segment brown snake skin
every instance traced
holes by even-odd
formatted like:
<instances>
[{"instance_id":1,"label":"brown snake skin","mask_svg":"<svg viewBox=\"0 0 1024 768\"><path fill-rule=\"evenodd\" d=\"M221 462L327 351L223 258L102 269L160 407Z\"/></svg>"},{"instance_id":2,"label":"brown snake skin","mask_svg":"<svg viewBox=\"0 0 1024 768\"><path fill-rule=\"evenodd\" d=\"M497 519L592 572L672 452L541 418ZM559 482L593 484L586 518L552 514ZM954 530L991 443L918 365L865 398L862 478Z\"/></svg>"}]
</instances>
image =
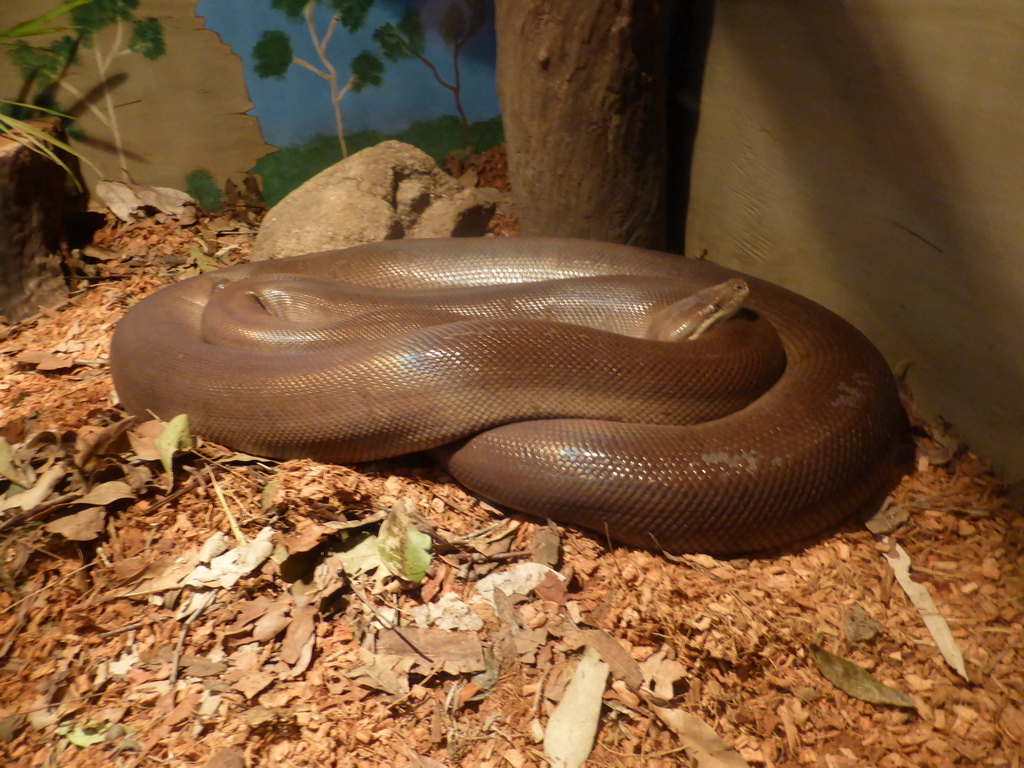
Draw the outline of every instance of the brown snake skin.
<instances>
[{"instance_id":1,"label":"brown snake skin","mask_svg":"<svg viewBox=\"0 0 1024 768\"><path fill-rule=\"evenodd\" d=\"M835 524L867 500L886 478L905 421L892 375L882 356L864 336L829 310L775 285L749 277L749 311L694 341L673 343L640 339L652 314L673 301L738 274L713 264L624 246L551 237L391 241L290 259L241 265L187 280L159 291L130 310L113 334L111 364L116 389L129 413L167 418L187 412L197 433L237 449L275 457L355 462L446 446L443 460L453 476L471 490L510 508L592 529L634 546L725 554L752 552L794 542ZM321 279L365 286L334 295ZM491 286L470 293L450 286ZM384 331L369 330L369 318L383 324ZM553 323L548 317L595 326Z\"/></svg>"}]
</instances>

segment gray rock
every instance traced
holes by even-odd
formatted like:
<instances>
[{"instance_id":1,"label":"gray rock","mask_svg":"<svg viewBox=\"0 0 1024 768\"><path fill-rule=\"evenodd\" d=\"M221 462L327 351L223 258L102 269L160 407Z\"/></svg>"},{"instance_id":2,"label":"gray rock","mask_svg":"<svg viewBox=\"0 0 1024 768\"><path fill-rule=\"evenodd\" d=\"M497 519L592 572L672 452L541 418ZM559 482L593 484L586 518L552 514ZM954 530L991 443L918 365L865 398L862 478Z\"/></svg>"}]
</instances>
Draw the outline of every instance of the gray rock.
<instances>
[{"instance_id":1,"label":"gray rock","mask_svg":"<svg viewBox=\"0 0 1024 768\"><path fill-rule=\"evenodd\" d=\"M403 237L481 236L504 194L492 189L466 189L440 169L430 156L413 146L396 141L387 141L356 153L316 175L287 196L267 214L254 244L252 258L256 260L279 258Z\"/></svg>"}]
</instances>

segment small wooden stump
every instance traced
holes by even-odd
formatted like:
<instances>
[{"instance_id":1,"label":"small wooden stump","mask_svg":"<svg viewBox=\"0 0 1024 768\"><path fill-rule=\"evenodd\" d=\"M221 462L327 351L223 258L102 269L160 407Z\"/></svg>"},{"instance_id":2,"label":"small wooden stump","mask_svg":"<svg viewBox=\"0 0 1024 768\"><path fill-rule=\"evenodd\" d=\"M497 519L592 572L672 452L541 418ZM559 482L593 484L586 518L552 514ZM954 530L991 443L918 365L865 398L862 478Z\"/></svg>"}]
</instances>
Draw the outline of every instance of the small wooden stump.
<instances>
[{"instance_id":1,"label":"small wooden stump","mask_svg":"<svg viewBox=\"0 0 1024 768\"><path fill-rule=\"evenodd\" d=\"M33 316L42 307L58 304L67 297L68 292L61 266L61 253L66 250L65 215L69 205L68 185L72 182L63 168L15 140L0 135L0 314L7 323ZM36 128L63 140L64 131L57 117L29 121Z\"/></svg>"}]
</instances>

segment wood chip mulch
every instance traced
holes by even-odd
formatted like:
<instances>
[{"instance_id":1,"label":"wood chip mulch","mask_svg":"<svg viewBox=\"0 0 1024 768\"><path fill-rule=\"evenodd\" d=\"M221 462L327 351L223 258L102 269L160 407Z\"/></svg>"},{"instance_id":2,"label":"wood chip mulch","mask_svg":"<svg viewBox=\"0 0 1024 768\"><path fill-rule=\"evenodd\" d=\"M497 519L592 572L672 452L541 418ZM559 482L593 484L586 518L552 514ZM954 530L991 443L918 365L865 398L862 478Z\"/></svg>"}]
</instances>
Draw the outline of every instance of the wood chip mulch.
<instances>
[{"instance_id":1,"label":"wood chip mulch","mask_svg":"<svg viewBox=\"0 0 1024 768\"><path fill-rule=\"evenodd\" d=\"M245 258L255 228L227 217L204 217L186 226L164 216L125 224L111 221L78 259L80 289L64 307L0 330L0 470L2 559L0 603L0 766L546 766L544 734L586 648L594 649L610 670L588 766L746 765L773 767L1021 766L1024 720L1024 521L986 465L972 454L921 438L916 463L891 495L890 516L908 518L886 538L853 523L803 549L750 560L679 559L613 546L577 532L499 515L465 493L424 459L378 463L358 470L303 461L274 464L206 445L176 456L172 488L144 430L127 436L105 363L111 331L126 308L168 281L183 279L211 259L225 265ZM371 561L365 568L353 553L404 498L435 541L433 558L421 583L402 582ZM911 577L926 588L962 657L966 679L953 668L889 564L898 543L912 562ZM841 690L818 667L821 650L843 657L910 700L909 706L873 703ZM486 580L546 568L554 571L516 596L474 601ZM699 720L725 743L721 749L679 730L680 712ZM7 503L22 486L35 494L26 508ZM256 565L242 567L242 548Z\"/></svg>"}]
</instances>

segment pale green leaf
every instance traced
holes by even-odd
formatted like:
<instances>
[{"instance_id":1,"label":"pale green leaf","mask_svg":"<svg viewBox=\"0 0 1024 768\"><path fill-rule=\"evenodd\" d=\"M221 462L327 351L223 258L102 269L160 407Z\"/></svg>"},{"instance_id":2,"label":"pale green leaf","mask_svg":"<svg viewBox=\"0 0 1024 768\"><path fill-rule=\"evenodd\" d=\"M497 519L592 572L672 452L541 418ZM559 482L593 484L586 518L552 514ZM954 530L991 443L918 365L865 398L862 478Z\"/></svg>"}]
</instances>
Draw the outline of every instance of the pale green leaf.
<instances>
[{"instance_id":1,"label":"pale green leaf","mask_svg":"<svg viewBox=\"0 0 1024 768\"><path fill-rule=\"evenodd\" d=\"M379 551L382 562L391 573L404 580L414 583L422 581L431 562L431 538L415 528L415 506L409 499L399 499L390 513L381 526L379 537Z\"/></svg>"},{"instance_id":2,"label":"pale green leaf","mask_svg":"<svg viewBox=\"0 0 1024 768\"><path fill-rule=\"evenodd\" d=\"M169 421L163 431L154 441L154 445L160 456L160 460L168 478L168 488L173 484L173 457L176 452L191 450L195 443L190 431L189 419L187 414L180 414Z\"/></svg>"},{"instance_id":3,"label":"pale green leaf","mask_svg":"<svg viewBox=\"0 0 1024 768\"><path fill-rule=\"evenodd\" d=\"M349 549L341 554L343 571L351 577L376 570L381 565L382 561L379 551L379 541L377 536L367 535L361 539Z\"/></svg>"}]
</instances>

